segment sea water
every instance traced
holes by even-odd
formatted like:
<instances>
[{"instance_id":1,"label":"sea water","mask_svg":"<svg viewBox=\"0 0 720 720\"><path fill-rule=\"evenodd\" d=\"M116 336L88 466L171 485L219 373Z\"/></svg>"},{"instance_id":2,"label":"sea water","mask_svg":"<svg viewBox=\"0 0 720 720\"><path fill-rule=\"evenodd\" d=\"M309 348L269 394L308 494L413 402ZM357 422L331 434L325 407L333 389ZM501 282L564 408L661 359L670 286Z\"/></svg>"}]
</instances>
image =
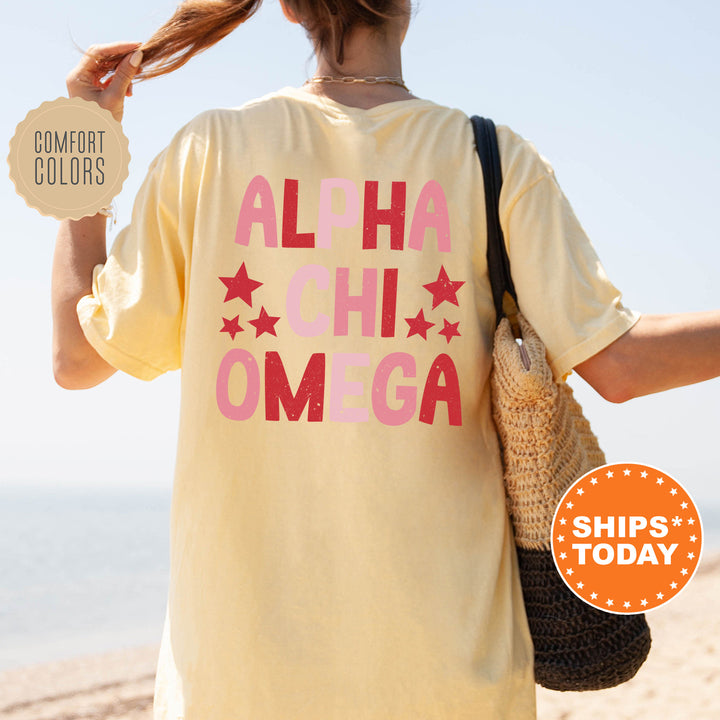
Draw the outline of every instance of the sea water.
<instances>
[{"instance_id":1,"label":"sea water","mask_svg":"<svg viewBox=\"0 0 720 720\"><path fill-rule=\"evenodd\" d=\"M159 644L167 597L170 488L57 487L49 483L28 485L0 484L0 670L140 645ZM720 508L698 502L705 533L705 552L720 551Z\"/></svg>"},{"instance_id":2,"label":"sea water","mask_svg":"<svg viewBox=\"0 0 720 720\"><path fill-rule=\"evenodd\" d=\"M0 670L31 664L139 645L159 643L165 611L168 579L170 488L57 487L48 482L26 485L4 483L0 488Z\"/></svg>"}]
</instances>

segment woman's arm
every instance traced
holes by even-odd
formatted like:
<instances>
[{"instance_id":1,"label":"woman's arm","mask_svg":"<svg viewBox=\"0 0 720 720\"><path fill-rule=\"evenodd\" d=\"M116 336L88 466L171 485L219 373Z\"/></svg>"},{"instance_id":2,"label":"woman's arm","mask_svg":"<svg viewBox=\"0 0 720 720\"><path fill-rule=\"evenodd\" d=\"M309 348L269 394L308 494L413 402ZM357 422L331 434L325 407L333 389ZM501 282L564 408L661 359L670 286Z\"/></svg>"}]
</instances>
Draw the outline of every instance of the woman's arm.
<instances>
[{"instance_id":1,"label":"woman's arm","mask_svg":"<svg viewBox=\"0 0 720 720\"><path fill-rule=\"evenodd\" d=\"M575 368L579 375L607 400L618 403L637 397L699 382L720 376L720 310L696 313L643 316L631 329L608 347Z\"/></svg>"},{"instance_id":2,"label":"woman's arm","mask_svg":"<svg viewBox=\"0 0 720 720\"><path fill-rule=\"evenodd\" d=\"M52 269L53 364L56 382L64 388L79 389L91 387L105 381L116 370L102 358L87 341L80 326L76 309L79 299L91 292L93 267L106 261L106 216L98 214L75 221L63 220L59 227ZM125 97L131 94L131 82L140 65L142 54L137 51L138 43L117 43L91 47L66 80L69 97L78 97L95 102L109 110L118 122L122 119ZM107 66L102 58L117 53L127 53L124 59L114 68ZM108 80L102 80L110 70L114 72Z\"/></svg>"},{"instance_id":3,"label":"woman's arm","mask_svg":"<svg viewBox=\"0 0 720 720\"><path fill-rule=\"evenodd\" d=\"M79 300L91 292L93 267L106 261L106 217L100 214L78 220L63 220L60 225L56 242L52 273L53 355L53 369L56 382L65 389L82 389L94 386L109 378L115 371L95 350L86 339L79 322L76 308Z\"/></svg>"}]
</instances>

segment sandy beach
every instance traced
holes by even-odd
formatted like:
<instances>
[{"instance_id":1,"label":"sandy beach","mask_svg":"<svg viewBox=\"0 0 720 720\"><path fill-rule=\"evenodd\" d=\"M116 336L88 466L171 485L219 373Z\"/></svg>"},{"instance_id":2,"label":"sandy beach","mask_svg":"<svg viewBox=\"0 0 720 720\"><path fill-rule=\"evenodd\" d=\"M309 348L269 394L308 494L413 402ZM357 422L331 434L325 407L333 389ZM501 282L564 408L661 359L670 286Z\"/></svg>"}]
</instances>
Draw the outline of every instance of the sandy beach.
<instances>
[{"instance_id":1,"label":"sandy beach","mask_svg":"<svg viewBox=\"0 0 720 720\"><path fill-rule=\"evenodd\" d=\"M697 575L679 597L668 605L648 615L653 637L653 648L648 660L635 678L619 688L593 693L559 693L538 689L538 720L688 720L715 720L720 717L720 572L720 553L704 557ZM0 672L0 719L5 720L148 720L152 717L152 696L157 647L149 646Z\"/></svg>"}]
</instances>

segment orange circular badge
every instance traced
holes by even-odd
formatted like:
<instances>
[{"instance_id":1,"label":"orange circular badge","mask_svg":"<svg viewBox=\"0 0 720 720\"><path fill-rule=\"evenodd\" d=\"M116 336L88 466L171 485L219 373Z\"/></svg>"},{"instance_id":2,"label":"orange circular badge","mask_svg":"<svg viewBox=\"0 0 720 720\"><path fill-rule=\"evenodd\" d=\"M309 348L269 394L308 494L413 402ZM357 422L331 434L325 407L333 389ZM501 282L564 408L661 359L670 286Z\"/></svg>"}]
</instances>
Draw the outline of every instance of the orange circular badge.
<instances>
[{"instance_id":1,"label":"orange circular badge","mask_svg":"<svg viewBox=\"0 0 720 720\"><path fill-rule=\"evenodd\" d=\"M686 586L697 569L702 549L702 527L699 513L691 497L679 482L656 468L636 463L616 463L597 468L579 479L567 490L556 510L552 527L552 551L556 566L564 581L575 594L592 606L611 613L632 614L649 611L670 601Z\"/></svg>"}]
</instances>

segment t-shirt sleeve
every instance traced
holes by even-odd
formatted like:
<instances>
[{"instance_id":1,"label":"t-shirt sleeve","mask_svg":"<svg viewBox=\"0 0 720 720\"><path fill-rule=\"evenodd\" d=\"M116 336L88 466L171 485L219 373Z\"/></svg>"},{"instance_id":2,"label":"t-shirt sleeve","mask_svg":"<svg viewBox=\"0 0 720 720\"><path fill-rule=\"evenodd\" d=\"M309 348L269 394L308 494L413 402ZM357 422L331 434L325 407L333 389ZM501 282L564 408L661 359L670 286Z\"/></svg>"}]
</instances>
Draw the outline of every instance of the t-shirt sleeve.
<instances>
[{"instance_id":1,"label":"t-shirt sleeve","mask_svg":"<svg viewBox=\"0 0 720 720\"><path fill-rule=\"evenodd\" d=\"M152 163L135 201L130 224L118 234L105 264L94 267L92 293L79 301L77 309L80 324L88 340L102 357L114 367L143 380L150 380L181 365L189 234L192 223L193 202L187 202L190 190L184 186L192 171L188 166L188 137L179 133L173 141ZM184 194L186 202L180 202Z\"/></svg>"},{"instance_id":2,"label":"t-shirt sleeve","mask_svg":"<svg viewBox=\"0 0 720 720\"><path fill-rule=\"evenodd\" d=\"M530 143L508 136L507 131L500 140L504 179L500 203L501 220L520 308L545 344L550 365L555 377L562 378L577 365L593 356L629 330L639 319L639 314L623 306L619 290L610 282L590 241L558 184L551 168Z\"/></svg>"}]
</instances>

